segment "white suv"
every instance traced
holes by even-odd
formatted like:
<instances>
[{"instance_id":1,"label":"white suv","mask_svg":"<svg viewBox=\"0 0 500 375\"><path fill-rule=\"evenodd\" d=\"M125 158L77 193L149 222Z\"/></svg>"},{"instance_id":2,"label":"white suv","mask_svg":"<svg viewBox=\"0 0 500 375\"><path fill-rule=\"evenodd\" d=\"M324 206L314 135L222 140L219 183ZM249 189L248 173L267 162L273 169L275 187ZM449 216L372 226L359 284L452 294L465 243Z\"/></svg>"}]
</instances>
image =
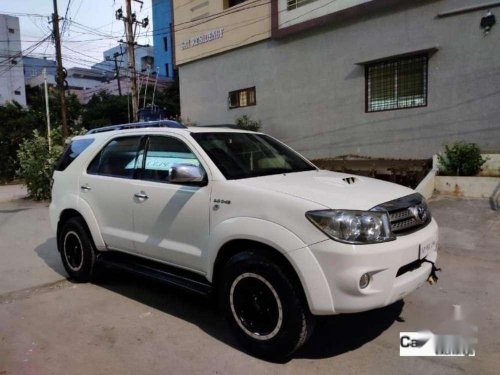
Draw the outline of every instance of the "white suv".
<instances>
[{"instance_id":1,"label":"white suv","mask_svg":"<svg viewBox=\"0 0 500 375\"><path fill-rule=\"evenodd\" d=\"M58 163L54 176L50 217L65 268L73 281L84 282L90 280L97 264L115 267L163 281L202 294L216 296L233 332L246 349L257 356L272 358L289 356L307 340L314 324L314 316L365 311L389 305L405 296L433 277L437 255L438 227L421 195L406 187L370 178L320 170L303 157L272 137L260 133L230 129L203 127L185 128L172 120L153 123L140 123L96 129L83 136L74 137Z\"/></svg>"}]
</instances>

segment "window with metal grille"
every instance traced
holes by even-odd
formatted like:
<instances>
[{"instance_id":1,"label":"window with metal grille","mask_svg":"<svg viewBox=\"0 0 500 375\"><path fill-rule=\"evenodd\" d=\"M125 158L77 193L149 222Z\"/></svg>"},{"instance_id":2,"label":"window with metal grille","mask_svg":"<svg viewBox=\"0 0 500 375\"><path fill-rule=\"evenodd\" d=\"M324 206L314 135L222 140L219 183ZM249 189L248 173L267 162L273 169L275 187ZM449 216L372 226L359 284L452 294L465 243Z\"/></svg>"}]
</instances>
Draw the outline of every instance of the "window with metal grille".
<instances>
[{"instance_id":1,"label":"window with metal grille","mask_svg":"<svg viewBox=\"0 0 500 375\"><path fill-rule=\"evenodd\" d=\"M372 112L426 106L427 102L428 55L419 55L417 56L407 57L374 63L366 66L366 112Z\"/></svg>"},{"instance_id":2,"label":"window with metal grille","mask_svg":"<svg viewBox=\"0 0 500 375\"><path fill-rule=\"evenodd\" d=\"M256 105L256 98L255 87L229 92L229 108L231 109L236 108Z\"/></svg>"},{"instance_id":3,"label":"window with metal grille","mask_svg":"<svg viewBox=\"0 0 500 375\"><path fill-rule=\"evenodd\" d=\"M288 0L287 3L287 10L291 10L296 9L299 7L315 1L317 0Z\"/></svg>"}]
</instances>

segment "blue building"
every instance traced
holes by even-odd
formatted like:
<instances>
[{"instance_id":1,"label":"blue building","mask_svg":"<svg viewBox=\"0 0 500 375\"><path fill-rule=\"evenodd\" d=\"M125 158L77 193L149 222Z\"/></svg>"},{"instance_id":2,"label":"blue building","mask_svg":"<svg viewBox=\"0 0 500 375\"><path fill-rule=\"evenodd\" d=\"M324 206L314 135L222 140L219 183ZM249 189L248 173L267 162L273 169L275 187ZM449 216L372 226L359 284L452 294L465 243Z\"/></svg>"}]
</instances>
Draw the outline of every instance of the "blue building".
<instances>
[{"instance_id":1,"label":"blue building","mask_svg":"<svg viewBox=\"0 0 500 375\"><path fill-rule=\"evenodd\" d=\"M173 27L172 4L172 0L152 0L153 26L154 61L156 66L159 68L159 76L169 78L173 78L174 74L173 56L174 52L173 37Z\"/></svg>"}]
</instances>

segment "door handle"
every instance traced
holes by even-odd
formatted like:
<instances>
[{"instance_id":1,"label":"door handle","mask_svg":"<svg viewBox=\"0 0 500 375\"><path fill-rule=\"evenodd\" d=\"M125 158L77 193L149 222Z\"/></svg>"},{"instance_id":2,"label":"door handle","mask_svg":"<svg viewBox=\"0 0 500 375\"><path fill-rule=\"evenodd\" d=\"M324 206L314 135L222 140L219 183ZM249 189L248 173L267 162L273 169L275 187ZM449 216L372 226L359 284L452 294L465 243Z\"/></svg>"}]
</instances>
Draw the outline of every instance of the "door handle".
<instances>
[{"instance_id":1,"label":"door handle","mask_svg":"<svg viewBox=\"0 0 500 375\"><path fill-rule=\"evenodd\" d=\"M142 199L147 199L149 198L148 195L147 195L143 192L139 192L141 193L136 193L133 195L137 198Z\"/></svg>"},{"instance_id":2,"label":"door handle","mask_svg":"<svg viewBox=\"0 0 500 375\"><path fill-rule=\"evenodd\" d=\"M91 187L87 185L82 185L81 188L83 191L90 191L91 189Z\"/></svg>"}]
</instances>

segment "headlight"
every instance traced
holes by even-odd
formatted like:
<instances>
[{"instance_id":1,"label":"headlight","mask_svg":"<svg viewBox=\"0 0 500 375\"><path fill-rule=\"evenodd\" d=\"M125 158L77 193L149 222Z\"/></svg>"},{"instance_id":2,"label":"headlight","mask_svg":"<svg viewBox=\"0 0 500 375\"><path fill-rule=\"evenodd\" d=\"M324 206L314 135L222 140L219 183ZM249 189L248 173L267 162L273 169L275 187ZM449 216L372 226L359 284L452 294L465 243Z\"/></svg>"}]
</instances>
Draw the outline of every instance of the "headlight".
<instances>
[{"instance_id":1,"label":"headlight","mask_svg":"<svg viewBox=\"0 0 500 375\"><path fill-rule=\"evenodd\" d=\"M353 244L358 244L377 243L394 240L395 239L390 230L389 218L386 211L365 211L343 210L321 210L319 211L311 211L306 213L306 217L316 226L331 238L338 241Z\"/></svg>"}]
</instances>

